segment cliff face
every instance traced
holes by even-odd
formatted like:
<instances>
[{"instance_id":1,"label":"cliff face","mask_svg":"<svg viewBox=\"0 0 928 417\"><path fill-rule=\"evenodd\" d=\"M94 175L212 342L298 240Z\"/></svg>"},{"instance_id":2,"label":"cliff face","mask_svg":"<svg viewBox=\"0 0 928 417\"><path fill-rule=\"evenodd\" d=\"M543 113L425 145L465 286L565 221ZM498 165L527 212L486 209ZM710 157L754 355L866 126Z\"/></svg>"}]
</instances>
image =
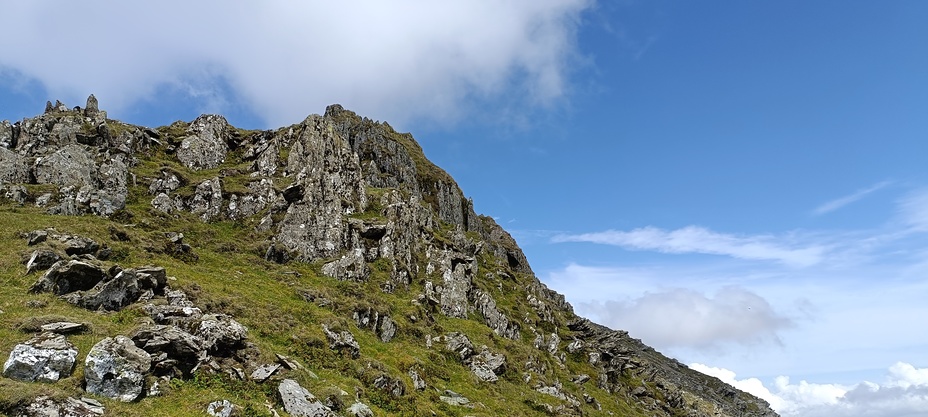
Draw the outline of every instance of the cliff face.
<instances>
[{"instance_id":1,"label":"cliff face","mask_svg":"<svg viewBox=\"0 0 928 417\"><path fill-rule=\"evenodd\" d=\"M69 307L111 311L141 310L142 320L122 326L137 347L149 353L138 373L146 390L156 381L189 380L201 372L213 372L238 381L261 368L261 358L281 350L311 368L340 370L341 376L306 384L356 390L356 400L374 414L424 413L502 415L506 414L700 416L775 416L765 402L692 370L627 336L576 316L564 298L538 281L514 239L490 218L478 215L451 176L427 160L413 137L334 105L292 126L266 131L245 131L231 126L222 116L208 115L153 130L108 119L91 96L84 109L49 104L43 116L0 124L0 196L8 210L39 210L65 216L95 215L109 229L109 236L82 236L121 254L121 261L159 262L205 272L200 282L188 277L186 286L152 278L152 269L122 269L119 258L96 250L77 260L59 246L47 248L48 263L28 262L30 271L46 271L32 289L34 293L53 292L66 312ZM226 313L222 303L210 302L211 268L224 257L293 276L286 299L299 298L292 314L313 311L315 322L296 320L273 330L247 305L228 314L211 315L210 308ZM262 388L249 385L247 398L263 397L270 410L300 415L283 393L294 379L283 379L278 394L261 396ZM71 281L72 262L83 262L99 276L77 291L59 288ZM0 412L40 415L26 410L43 400L64 411L67 402L24 398L0 405ZM330 398L319 413L365 414ZM263 282L261 271L254 277L237 278L228 293L249 293L242 288ZM175 334L159 345L198 346L186 350L157 347L153 339L158 333ZM274 370L258 382L266 385L289 374ZM24 338L8 328L5 349ZM313 373L295 365L286 371L297 377ZM169 229L165 244L150 236ZM215 323L224 333L217 337L206 323ZM217 244L226 229L234 241ZM17 323L36 313L23 309ZM60 230L45 232L66 240ZM81 396L66 389L59 396ZM57 219L58 230L71 224ZM89 358L83 374L92 374ZM200 311L186 316L183 308Z\"/></svg>"}]
</instances>

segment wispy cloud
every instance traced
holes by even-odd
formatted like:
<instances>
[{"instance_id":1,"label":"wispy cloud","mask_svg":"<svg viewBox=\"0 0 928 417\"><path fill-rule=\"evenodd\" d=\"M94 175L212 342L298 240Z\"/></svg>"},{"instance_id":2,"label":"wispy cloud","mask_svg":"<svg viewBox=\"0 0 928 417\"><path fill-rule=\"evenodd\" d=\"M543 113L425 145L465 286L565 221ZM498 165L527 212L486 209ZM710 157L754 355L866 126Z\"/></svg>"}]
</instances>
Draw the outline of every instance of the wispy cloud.
<instances>
[{"instance_id":1,"label":"wispy cloud","mask_svg":"<svg viewBox=\"0 0 928 417\"><path fill-rule=\"evenodd\" d=\"M909 227L917 231L924 232L928 232L928 189L922 189L909 194L899 202L898 210L901 220Z\"/></svg>"},{"instance_id":2,"label":"wispy cloud","mask_svg":"<svg viewBox=\"0 0 928 417\"><path fill-rule=\"evenodd\" d=\"M872 193L884 188L892 184L892 181L884 181L874 185L857 191L851 194L829 201L817 207L813 210L813 214L820 215L832 212L857 201Z\"/></svg>"},{"instance_id":3,"label":"wispy cloud","mask_svg":"<svg viewBox=\"0 0 928 417\"><path fill-rule=\"evenodd\" d=\"M771 260L798 267L810 266L821 262L827 247L817 245L805 246L795 244L788 239L780 238L769 235L748 235L742 236L715 232L699 226L689 226L676 230L665 230L653 227L647 227L626 231L610 230L602 232L555 236L552 242L586 242L619 246L627 249L655 251L676 254L692 253L721 255L750 260Z\"/></svg>"}]
</instances>

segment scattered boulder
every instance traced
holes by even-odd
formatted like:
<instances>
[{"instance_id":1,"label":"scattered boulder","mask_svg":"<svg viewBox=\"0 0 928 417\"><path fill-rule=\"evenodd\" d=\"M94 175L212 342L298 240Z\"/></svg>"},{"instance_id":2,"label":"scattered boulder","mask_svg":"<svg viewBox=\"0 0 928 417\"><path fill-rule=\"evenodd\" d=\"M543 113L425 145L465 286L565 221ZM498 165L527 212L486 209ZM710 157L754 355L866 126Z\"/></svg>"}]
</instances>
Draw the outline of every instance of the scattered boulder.
<instances>
[{"instance_id":1,"label":"scattered boulder","mask_svg":"<svg viewBox=\"0 0 928 417\"><path fill-rule=\"evenodd\" d=\"M439 398L442 402L444 402L450 405L467 407L468 408L473 408L473 406L468 398L467 398L462 395L450 390L445 390L444 395L440 395Z\"/></svg>"},{"instance_id":2,"label":"scattered boulder","mask_svg":"<svg viewBox=\"0 0 928 417\"><path fill-rule=\"evenodd\" d=\"M330 349L346 352L353 358L358 358L360 355L360 346L349 331L342 331L337 333L330 330L327 325L323 324L322 329L329 341L329 345Z\"/></svg>"},{"instance_id":3,"label":"scattered boulder","mask_svg":"<svg viewBox=\"0 0 928 417\"><path fill-rule=\"evenodd\" d=\"M69 397L64 400L56 400L47 396L39 396L23 409L17 415L21 417L95 417L104 415L105 408L102 404L95 400L90 398L85 398L77 399Z\"/></svg>"},{"instance_id":4,"label":"scattered boulder","mask_svg":"<svg viewBox=\"0 0 928 417\"><path fill-rule=\"evenodd\" d=\"M273 375L276 371L280 369L281 365L277 364L267 364L260 366L251 373L250 378L255 381L260 382L264 382Z\"/></svg>"},{"instance_id":5,"label":"scattered boulder","mask_svg":"<svg viewBox=\"0 0 928 417\"><path fill-rule=\"evenodd\" d=\"M144 376L151 368L152 359L149 353L137 347L132 340L124 336L117 336L113 338L105 338L92 347L85 361L84 375L87 392L126 402L134 401L140 397L143 391L144 381Z\"/></svg>"},{"instance_id":6,"label":"scattered boulder","mask_svg":"<svg viewBox=\"0 0 928 417\"><path fill-rule=\"evenodd\" d=\"M296 381L289 379L285 379L278 385L278 392L285 411L295 417L333 417L337 416L326 406L316 399L317 398L304 388L299 385Z\"/></svg>"},{"instance_id":7,"label":"scattered boulder","mask_svg":"<svg viewBox=\"0 0 928 417\"><path fill-rule=\"evenodd\" d=\"M100 244L89 238L71 235L61 235L56 237L65 245L65 253L70 256L77 255L93 254L101 248Z\"/></svg>"},{"instance_id":8,"label":"scattered boulder","mask_svg":"<svg viewBox=\"0 0 928 417\"><path fill-rule=\"evenodd\" d=\"M48 323L40 326L43 332L50 332L60 334L70 334L82 332L86 329L86 325L82 323L64 322L54 322L52 323Z\"/></svg>"},{"instance_id":9,"label":"scattered boulder","mask_svg":"<svg viewBox=\"0 0 928 417\"><path fill-rule=\"evenodd\" d=\"M50 332L44 332L38 336L15 346L3 368L3 375L9 378L29 382L54 382L71 374L75 366L78 350L62 335Z\"/></svg>"}]
</instances>

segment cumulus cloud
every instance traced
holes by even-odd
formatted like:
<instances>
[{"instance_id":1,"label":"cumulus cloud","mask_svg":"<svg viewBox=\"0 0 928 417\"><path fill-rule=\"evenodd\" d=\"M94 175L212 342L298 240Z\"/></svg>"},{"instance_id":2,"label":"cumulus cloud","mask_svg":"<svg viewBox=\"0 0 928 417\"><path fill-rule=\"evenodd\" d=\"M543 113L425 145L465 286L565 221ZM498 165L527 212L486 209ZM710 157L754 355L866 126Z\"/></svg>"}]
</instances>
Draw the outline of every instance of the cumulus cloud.
<instances>
[{"instance_id":1,"label":"cumulus cloud","mask_svg":"<svg viewBox=\"0 0 928 417\"><path fill-rule=\"evenodd\" d=\"M463 0L435 2L425 0L309 2L274 0L258 2L212 0L193 2L170 0L152 3L89 0L78 3L42 2L9 2L4 5L5 24L0 27L0 66L41 82L51 94L80 103L92 91L113 111L145 99L164 88L183 91L191 87L202 98L221 104L223 100L242 99L269 124L292 123L335 102L375 117L401 121L421 117L447 121L461 116L468 104L481 103L483 99L504 97L515 101L512 106L545 106L564 95L575 47L574 36L582 12L592 5L592 0Z\"/></svg>"},{"instance_id":2,"label":"cumulus cloud","mask_svg":"<svg viewBox=\"0 0 928 417\"><path fill-rule=\"evenodd\" d=\"M909 417L924 416L928 406L928 368L917 368L909 363L899 362L889 368L885 382L881 384L865 381L850 386L838 384L822 383L810 383L804 380L792 384L789 377L781 376L776 378L772 388L768 388L757 378L738 379L734 372L723 368L717 368L697 363L688 366L693 369L719 379L737 388L766 400L782 417Z\"/></svg>"},{"instance_id":3,"label":"cumulus cloud","mask_svg":"<svg viewBox=\"0 0 928 417\"><path fill-rule=\"evenodd\" d=\"M687 289L674 289L661 292L647 293L636 299L624 301L589 302L578 303L578 309L585 313L591 313L609 327L626 330L634 337L642 339L646 343L661 348L684 347L700 349L713 349L724 343L753 344L767 342L778 342L777 332L793 325L792 320L777 313L764 298L742 288L731 286L720 289L712 298L699 292Z\"/></svg>"},{"instance_id":4,"label":"cumulus cloud","mask_svg":"<svg viewBox=\"0 0 928 417\"><path fill-rule=\"evenodd\" d=\"M674 254L693 253L721 255L750 260L771 260L798 267L810 266L818 263L823 259L825 248L821 246L798 246L788 240L768 235L749 235L743 236L720 233L698 226L689 226L675 230L666 230L654 227L639 228L629 231L610 230L592 233L555 236L553 242L586 242L619 246L627 249L648 250Z\"/></svg>"},{"instance_id":5,"label":"cumulus cloud","mask_svg":"<svg viewBox=\"0 0 928 417\"><path fill-rule=\"evenodd\" d=\"M832 212L857 201L874 192L884 188L890 185L891 181L884 181L874 185L857 191L851 194L829 201L817 207L813 210L813 214L820 215Z\"/></svg>"}]
</instances>

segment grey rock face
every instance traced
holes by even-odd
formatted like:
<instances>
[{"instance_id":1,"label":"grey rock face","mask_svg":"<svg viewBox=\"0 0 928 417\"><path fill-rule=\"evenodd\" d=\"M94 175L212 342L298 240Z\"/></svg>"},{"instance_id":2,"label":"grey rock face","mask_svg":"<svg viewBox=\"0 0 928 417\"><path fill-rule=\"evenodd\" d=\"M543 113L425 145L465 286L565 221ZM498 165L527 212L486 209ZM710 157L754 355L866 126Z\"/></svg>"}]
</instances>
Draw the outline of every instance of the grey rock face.
<instances>
[{"instance_id":1,"label":"grey rock face","mask_svg":"<svg viewBox=\"0 0 928 417\"><path fill-rule=\"evenodd\" d=\"M188 135L182 142L176 153L178 159L184 166L196 170L215 168L222 164L229 149L227 144L227 140L231 133L231 127L224 117L216 115L203 115L194 120L189 126L187 131Z\"/></svg>"},{"instance_id":2,"label":"grey rock face","mask_svg":"<svg viewBox=\"0 0 928 417\"><path fill-rule=\"evenodd\" d=\"M340 257L343 251L356 248L346 216L364 210L367 205L366 184L361 175L358 158L343 137L335 133L330 122L318 116L311 116L303 122L288 156L287 171L294 174L296 184L307 190L300 200L289 205L279 226L276 241L291 251L298 253L301 260Z\"/></svg>"},{"instance_id":3,"label":"grey rock face","mask_svg":"<svg viewBox=\"0 0 928 417\"><path fill-rule=\"evenodd\" d=\"M29 382L53 382L70 375L74 368L78 352L76 348L61 335L56 333L46 332L30 340L15 346L3 368L3 375L9 378Z\"/></svg>"},{"instance_id":4,"label":"grey rock face","mask_svg":"<svg viewBox=\"0 0 928 417\"><path fill-rule=\"evenodd\" d=\"M343 255L340 259L324 264L322 268L322 273L328 276L342 280L359 281L366 281L370 275L371 271L366 261L363 249L357 248Z\"/></svg>"},{"instance_id":5,"label":"grey rock face","mask_svg":"<svg viewBox=\"0 0 928 417\"><path fill-rule=\"evenodd\" d=\"M285 379L278 385L278 392L285 411L295 417L334 417L337 415L327 407L317 400L315 396L299 385L296 381L289 379Z\"/></svg>"},{"instance_id":6,"label":"grey rock face","mask_svg":"<svg viewBox=\"0 0 928 417\"><path fill-rule=\"evenodd\" d=\"M517 323L511 321L497 308L495 300L488 294L479 290L472 291L475 309L482 315L486 324L497 334L504 337L515 340L519 340L521 336L519 332L520 328Z\"/></svg>"},{"instance_id":7,"label":"grey rock face","mask_svg":"<svg viewBox=\"0 0 928 417\"><path fill-rule=\"evenodd\" d=\"M80 186L94 184L94 179L97 170L93 155L85 149L83 145L69 144L48 156L35 161L35 178L38 184L55 184L63 187L68 186Z\"/></svg>"},{"instance_id":8,"label":"grey rock face","mask_svg":"<svg viewBox=\"0 0 928 417\"><path fill-rule=\"evenodd\" d=\"M7 149L6 147L0 146L0 183L28 183L30 179L30 174L31 170L27 159L12 151Z\"/></svg>"},{"instance_id":9,"label":"grey rock face","mask_svg":"<svg viewBox=\"0 0 928 417\"><path fill-rule=\"evenodd\" d=\"M41 326L42 332L50 332L60 334L68 334L77 333L81 332L86 329L86 325L81 323L65 322L53 322Z\"/></svg>"},{"instance_id":10,"label":"grey rock face","mask_svg":"<svg viewBox=\"0 0 928 417\"><path fill-rule=\"evenodd\" d=\"M13 148L17 145L14 140L13 127L8 120L2 120L0 123L0 148L5 149Z\"/></svg>"},{"instance_id":11,"label":"grey rock face","mask_svg":"<svg viewBox=\"0 0 928 417\"><path fill-rule=\"evenodd\" d=\"M274 374L282 365L276 364L267 364L260 366L251 373L250 378L255 381L260 382L264 382Z\"/></svg>"},{"instance_id":12,"label":"grey rock face","mask_svg":"<svg viewBox=\"0 0 928 417\"><path fill-rule=\"evenodd\" d=\"M151 368L151 356L145 351L135 346L131 339L124 336L117 336L113 338L106 338L97 343L90 351L85 361L84 373L87 392L126 402L130 402L139 398L143 391L144 376Z\"/></svg>"}]
</instances>

